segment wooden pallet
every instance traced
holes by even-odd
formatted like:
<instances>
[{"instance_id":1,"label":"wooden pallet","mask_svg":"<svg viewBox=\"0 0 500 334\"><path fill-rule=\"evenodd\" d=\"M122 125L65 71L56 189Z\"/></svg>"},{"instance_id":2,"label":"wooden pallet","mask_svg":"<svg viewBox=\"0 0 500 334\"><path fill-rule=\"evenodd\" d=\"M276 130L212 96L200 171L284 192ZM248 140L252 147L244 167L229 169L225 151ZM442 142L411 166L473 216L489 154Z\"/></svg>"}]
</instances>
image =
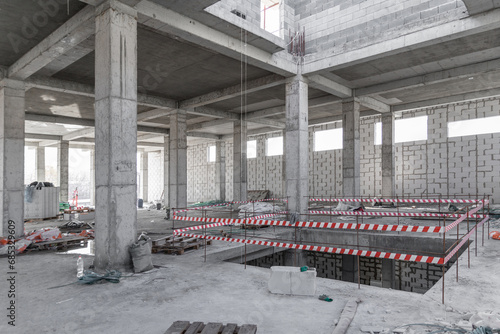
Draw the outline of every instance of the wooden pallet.
<instances>
[{"instance_id":1,"label":"wooden pallet","mask_svg":"<svg viewBox=\"0 0 500 334\"><path fill-rule=\"evenodd\" d=\"M58 239L50 241L46 241L30 244L26 250L26 252L34 251L49 250L65 251L73 247L83 247L87 246L88 240L91 238L87 237L74 236L76 237L65 237L61 239Z\"/></svg>"},{"instance_id":2,"label":"wooden pallet","mask_svg":"<svg viewBox=\"0 0 500 334\"><path fill-rule=\"evenodd\" d=\"M199 249L200 247L205 245L205 241L200 239L187 237L174 237L174 235L158 239L152 241L152 253L156 253L161 252L168 254L174 254L182 255L186 250L195 249ZM206 240L206 245L211 245L212 241L210 240Z\"/></svg>"},{"instance_id":3,"label":"wooden pallet","mask_svg":"<svg viewBox=\"0 0 500 334\"><path fill-rule=\"evenodd\" d=\"M56 216L52 217L38 218L36 218L26 220L23 221L26 223L30 223L38 221L42 221L51 220L59 219L60 216Z\"/></svg>"},{"instance_id":4,"label":"wooden pallet","mask_svg":"<svg viewBox=\"0 0 500 334\"><path fill-rule=\"evenodd\" d=\"M257 333L257 326L253 325L247 324L240 326L236 324L230 324L224 325L221 323L209 323L205 324L201 322L195 322L191 323L187 321L175 321L164 334L230 334L253 334Z\"/></svg>"}]
</instances>

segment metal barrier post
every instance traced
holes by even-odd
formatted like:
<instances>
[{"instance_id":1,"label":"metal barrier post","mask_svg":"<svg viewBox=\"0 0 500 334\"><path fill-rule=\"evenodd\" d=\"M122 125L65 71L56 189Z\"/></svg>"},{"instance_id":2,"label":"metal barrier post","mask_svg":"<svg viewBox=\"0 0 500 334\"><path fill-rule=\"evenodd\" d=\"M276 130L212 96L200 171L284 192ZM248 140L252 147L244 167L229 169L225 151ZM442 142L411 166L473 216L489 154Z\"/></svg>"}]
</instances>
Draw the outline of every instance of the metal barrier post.
<instances>
[{"instance_id":1,"label":"metal barrier post","mask_svg":"<svg viewBox=\"0 0 500 334\"><path fill-rule=\"evenodd\" d=\"M458 282L459 268L458 269L459 261L459 248L456 253L456 282ZM457 224L457 244L458 246L459 234L459 225L461 224Z\"/></svg>"},{"instance_id":2,"label":"metal barrier post","mask_svg":"<svg viewBox=\"0 0 500 334\"><path fill-rule=\"evenodd\" d=\"M467 250L468 248L468 268L470 268L470 237L467 241L468 245ZM469 207L467 207L467 226L468 234L470 233L469 216Z\"/></svg>"}]
</instances>

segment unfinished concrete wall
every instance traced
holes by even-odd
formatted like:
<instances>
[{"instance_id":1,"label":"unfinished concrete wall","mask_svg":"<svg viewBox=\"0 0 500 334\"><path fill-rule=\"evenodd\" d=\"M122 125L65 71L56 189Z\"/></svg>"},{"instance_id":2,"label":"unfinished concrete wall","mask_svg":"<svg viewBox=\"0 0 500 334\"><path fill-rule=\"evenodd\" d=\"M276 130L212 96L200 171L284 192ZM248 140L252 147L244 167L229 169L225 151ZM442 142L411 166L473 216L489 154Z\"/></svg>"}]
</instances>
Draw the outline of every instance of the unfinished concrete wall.
<instances>
[{"instance_id":1,"label":"unfinished concrete wall","mask_svg":"<svg viewBox=\"0 0 500 334\"><path fill-rule=\"evenodd\" d=\"M340 149L314 152L314 133L318 131L323 131L333 129L337 129L342 127L342 122L338 122L328 124L309 127L309 196L319 197L342 196L342 150Z\"/></svg>"},{"instance_id":2,"label":"unfinished concrete wall","mask_svg":"<svg viewBox=\"0 0 500 334\"><path fill-rule=\"evenodd\" d=\"M321 6L308 0L297 0L295 4L295 21L306 29L306 55L316 52L327 51L337 53L341 51L351 50L372 44L393 39L401 36L468 16L465 6L461 0L387 0L383 1L367 0L347 0L323 1Z\"/></svg>"},{"instance_id":3,"label":"unfinished concrete wall","mask_svg":"<svg viewBox=\"0 0 500 334\"><path fill-rule=\"evenodd\" d=\"M148 152L148 201L154 201L159 200L164 190L164 175L163 168L164 162L163 156L161 151Z\"/></svg>"},{"instance_id":4,"label":"unfinished concrete wall","mask_svg":"<svg viewBox=\"0 0 500 334\"><path fill-rule=\"evenodd\" d=\"M375 124L382 121L380 117L361 118L360 125L360 163L360 176L361 196L382 196L382 145L375 145L374 139L375 135Z\"/></svg>"},{"instance_id":5,"label":"unfinished concrete wall","mask_svg":"<svg viewBox=\"0 0 500 334\"><path fill-rule=\"evenodd\" d=\"M215 142L209 142L187 147L187 160L188 182L187 186L188 202L195 202L213 200L216 198L215 183L215 172L216 162L208 162L208 148L211 146L215 146Z\"/></svg>"},{"instance_id":6,"label":"unfinished concrete wall","mask_svg":"<svg viewBox=\"0 0 500 334\"><path fill-rule=\"evenodd\" d=\"M462 195L480 195L487 194L492 195L492 200L496 203L500 203L500 191L497 186L500 181L500 167L498 163L500 156L496 143L500 143L500 133L477 135L449 138L447 134L447 122L495 116L500 116L500 99L491 98L483 100L453 104L403 113L402 118L428 115L428 140L412 142L400 143L395 145L396 175L396 192L398 196L409 195L414 196L440 194L450 197Z\"/></svg>"}]
</instances>

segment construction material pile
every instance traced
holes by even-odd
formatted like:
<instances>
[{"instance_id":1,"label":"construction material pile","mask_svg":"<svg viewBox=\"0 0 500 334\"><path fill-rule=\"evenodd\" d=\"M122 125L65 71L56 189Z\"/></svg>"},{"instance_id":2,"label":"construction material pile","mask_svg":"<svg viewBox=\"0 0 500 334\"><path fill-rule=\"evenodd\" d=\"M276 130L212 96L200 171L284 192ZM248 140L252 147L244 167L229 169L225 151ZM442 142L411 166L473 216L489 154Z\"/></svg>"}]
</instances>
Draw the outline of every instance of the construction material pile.
<instances>
[{"instance_id":1,"label":"construction material pile","mask_svg":"<svg viewBox=\"0 0 500 334\"><path fill-rule=\"evenodd\" d=\"M265 214L278 213L283 211L285 209L279 205L273 205L272 203L264 202L253 202L255 203L250 203L243 205L239 207L239 213L238 218L245 218L263 215Z\"/></svg>"}]
</instances>

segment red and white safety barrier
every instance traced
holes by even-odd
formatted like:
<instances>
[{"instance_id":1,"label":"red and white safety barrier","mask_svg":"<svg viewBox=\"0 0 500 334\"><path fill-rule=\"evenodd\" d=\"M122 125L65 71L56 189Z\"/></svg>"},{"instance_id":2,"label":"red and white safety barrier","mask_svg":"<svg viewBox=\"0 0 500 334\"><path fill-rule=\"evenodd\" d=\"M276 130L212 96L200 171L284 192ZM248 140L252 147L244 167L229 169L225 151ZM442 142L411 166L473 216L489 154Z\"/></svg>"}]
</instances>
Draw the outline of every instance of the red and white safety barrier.
<instances>
[{"instance_id":1,"label":"red and white safety barrier","mask_svg":"<svg viewBox=\"0 0 500 334\"><path fill-rule=\"evenodd\" d=\"M186 209L174 210L173 213L174 215L178 213L187 212L193 210L198 210L205 209L213 207L228 206L234 204L253 203L262 202L266 202L271 201L276 202L280 201L285 202L289 202L285 199L276 198L272 198L270 199L266 199L251 201L237 201L227 202L216 204L204 206L187 208Z\"/></svg>"},{"instance_id":2,"label":"red and white safety barrier","mask_svg":"<svg viewBox=\"0 0 500 334\"><path fill-rule=\"evenodd\" d=\"M458 219L452 223L446 226L446 232L448 232L449 231L467 218L467 213L463 214L462 214L459 219ZM473 215L483 207L483 204L480 204L475 208L469 211L468 213L469 217L472 215ZM488 217L490 216L485 216Z\"/></svg>"},{"instance_id":3,"label":"red and white safety barrier","mask_svg":"<svg viewBox=\"0 0 500 334\"><path fill-rule=\"evenodd\" d=\"M347 229L356 230L363 230L386 231L411 232L436 233L440 233L444 232L444 227L434 226L415 226L409 225L379 224L372 224L340 223L314 222L297 222L297 224L292 226L302 227L319 228Z\"/></svg>"},{"instance_id":4,"label":"red and white safety barrier","mask_svg":"<svg viewBox=\"0 0 500 334\"><path fill-rule=\"evenodd\" d=\"M398 212L381 212L359 211L320 211L314 210L309 212L309 214L320 215L335 215L358 216L370 216L393 217L425 217L448 218L458 218L462 216L462 214L453 214L431 213L420 213ZM469 217L474 218L483 218L485 215L469 215Z\"/></svg>"},{"instance_id":5,"label":"red and white safety barrier","mask_svg":"<svg viewBox=\"0 0 500 334\"><path fill-rule=\"evenodd\" d=\"M444 258L440 257L426 256L397 253L369 251L345 248L329 247L287 243L249 239L218 237L199 234L187 233L187 231L199 230L207 228L223 226L227 224L221 223L218 223L209 225L190 227L173 231L174 235L214 240L233 242L248 244L253 244L271 247L277 247L319 252L340 254L378 258L393 259L397 260L417 262L439 264L443 264Z\"/></svg>"},{"instance_id":6,"label":"red and white safety barrier","mask_svg":"<svg viewBox=\"0 0 500 334\"><path fill-rule=\"evenodd\" d=\"M458 251L467 241L471 236L475 230L476 229L484 224L489 218L489 216L486 216L483 220L471 229L466 236L463 237L461 242L445 257L444 262L445 263L447 263Z\"/></svg>"},{"instance_id":7,"label":"red and white safety barrier","mask_svg":"<svg viewBox=\"0 0 500 334\"><path fill-rule=\"evenodd\" d=\"M487 204L489 201L486 199L472 200L474 199L403 199L390 199L368 198L312 198L308 201L317 202L369 202L392 203L427 203L425 204L434 203L446 203L444 204L461 203L467 204L482 203Z\"/></svg>"}]
</instances>

